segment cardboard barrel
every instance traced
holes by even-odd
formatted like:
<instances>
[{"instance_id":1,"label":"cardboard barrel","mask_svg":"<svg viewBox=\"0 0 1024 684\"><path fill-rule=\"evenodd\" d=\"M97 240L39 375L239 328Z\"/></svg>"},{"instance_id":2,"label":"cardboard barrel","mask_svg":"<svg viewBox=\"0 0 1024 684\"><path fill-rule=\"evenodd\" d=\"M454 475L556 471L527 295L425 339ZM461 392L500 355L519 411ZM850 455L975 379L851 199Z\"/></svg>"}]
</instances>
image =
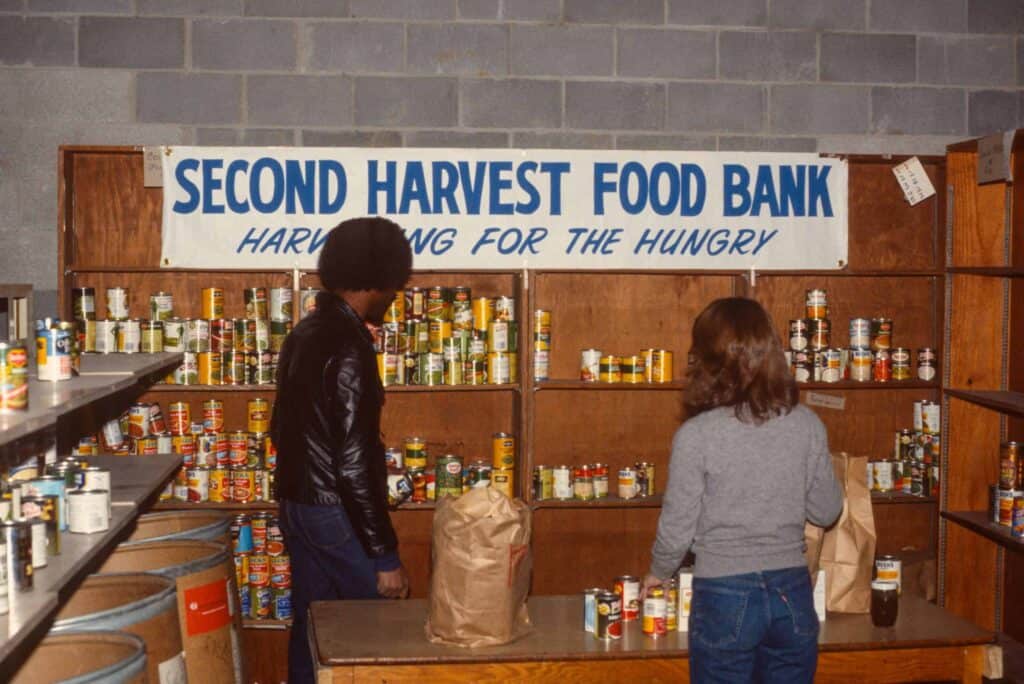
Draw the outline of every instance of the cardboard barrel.
<instances>
[{"instance_id":1,"label":"cardboard barrel","mask_svg":"<svg viewBox=\"0 0 1024 684\"><path fill-rule=\"evenodd\" d=\"M120 545L100 568L100 573L123 572L151 572L176 581L180 630L189 682L234 682L241 684L244 680L241 626L233 561L226 545L218 542L183 540Z\"/></svg>"},{"instance_id":2,"label":"cardboard barrel","mask_svg":"<svg viewBox=\"0 0 1024 684\"><path fill-rule=\"evenodd\" d=\"M146 645L148 681L153 682L180 681L184 678L185 666L178 614L176 584L173 579L145 573L120 573L116 574L88 576L58 613L50 634L90 631L123 631L141 637Z\"/></svg>"},{"instance_id":3,"label":"cardboard barrel","mask_svg":"<svg viewBox=\"0 0 1024 684\"><path fill-rule=\"evenodd\" d=\"M222 542L226 544L230 542L230 516L216 511L169 511L144 514L138 518L134 531L124 545L145 542L191 539Z\"/></svg>"},{"instance_id":4,"label":"cardboard barrel","mask_svg":"<svg viewBox=\"0 0 1024 684\"><path fill-rule=\"evenodd\" d=\"M145 684L147 659L143 640L134 635L123 632L81 632L83 633L52 634L43 639L11 680L11 684Z\"/></svg>"}]
</instances>

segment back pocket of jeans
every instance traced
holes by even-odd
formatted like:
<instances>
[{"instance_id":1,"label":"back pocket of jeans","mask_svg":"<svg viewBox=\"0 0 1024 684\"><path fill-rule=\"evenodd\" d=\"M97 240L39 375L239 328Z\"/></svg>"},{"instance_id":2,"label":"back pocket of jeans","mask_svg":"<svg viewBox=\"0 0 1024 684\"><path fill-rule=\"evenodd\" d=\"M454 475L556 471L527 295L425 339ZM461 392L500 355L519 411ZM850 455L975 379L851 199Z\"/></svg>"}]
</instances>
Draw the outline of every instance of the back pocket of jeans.
<instances>
[{"instance_id":1,"label":"back pocket of jeans","mask_svg":"<svg viewBox=\"0 0 1024 684\"><path fill-rule=\"evenodd\" d=\"M795 633L804 636L816 636L819 629L819 623L816 611L813 604L813 591L808 583L780 591L782 597L790 611Z\"/></svg>"},{"instance_id":2,"label":"back pocket of jeans","mask_svg":"<svg viewBox=\"0 0 1024 684\"><path fill-rule=\"evenodd\" d=\"M739 641L748 602L748 594L744 592L718 592L706 590L702 591L695 590L692 601L692 637L706 646L716 648L735 646Z\"/></svg>"}]
</instances>

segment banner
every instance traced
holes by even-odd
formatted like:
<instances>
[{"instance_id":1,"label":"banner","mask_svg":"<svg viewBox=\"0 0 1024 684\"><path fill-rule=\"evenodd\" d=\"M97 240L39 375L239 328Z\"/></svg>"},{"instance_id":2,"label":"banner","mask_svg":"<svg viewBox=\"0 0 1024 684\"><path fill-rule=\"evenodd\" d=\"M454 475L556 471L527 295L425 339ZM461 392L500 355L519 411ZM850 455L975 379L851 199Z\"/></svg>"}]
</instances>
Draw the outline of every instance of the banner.
<instances>
[{"instance_id":1,"label":"banner","mask_svg":"<svg viewBox=\"0 0 1024 684\"><path fill-rule=\"evenodd\" d=\"M848 210L846 161L812 154L571 150L167 147L161 156L163 181L162 266L173 268L315 268L318 252L331 228L344 219L370 215L387 216L403 227L414 251L414 268L451 270L512 269L588 270L593 269L840 269L847 260Z\"/></svg>"}]
</instances>

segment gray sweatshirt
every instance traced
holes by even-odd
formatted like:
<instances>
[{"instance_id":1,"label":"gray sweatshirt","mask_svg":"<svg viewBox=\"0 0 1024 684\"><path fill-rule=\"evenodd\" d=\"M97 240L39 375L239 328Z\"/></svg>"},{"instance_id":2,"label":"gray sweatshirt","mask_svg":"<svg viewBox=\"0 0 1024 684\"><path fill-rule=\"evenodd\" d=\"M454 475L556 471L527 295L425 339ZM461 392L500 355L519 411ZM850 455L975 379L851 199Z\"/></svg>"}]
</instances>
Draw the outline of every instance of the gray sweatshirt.
<instances>
[{"instance_id":1,"label":"gray sweatshirt","mask_svg":"<svg viewBox=\"0 0 1024 684\"><path fill-rule=\"evenodd\" d=\"M827 527L841 514L844 496L833 472L824 425L810 409L798 404L791 412L756 425L739 421L732 408L713 409L686 421L674 435L669 475L652 556L651 574L663 579L674 574L691 544L696 557L695 576L718 577L804 565L804 521Z\"/></svg>"}]
</instances>

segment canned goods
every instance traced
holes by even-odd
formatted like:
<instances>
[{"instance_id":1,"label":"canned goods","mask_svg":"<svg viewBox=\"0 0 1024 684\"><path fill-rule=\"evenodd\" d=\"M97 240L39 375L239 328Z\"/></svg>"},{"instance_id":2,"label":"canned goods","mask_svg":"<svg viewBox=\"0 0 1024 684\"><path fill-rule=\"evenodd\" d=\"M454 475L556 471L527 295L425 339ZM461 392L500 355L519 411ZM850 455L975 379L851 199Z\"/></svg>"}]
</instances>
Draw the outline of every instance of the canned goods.
<instances>
[{"instance_id":1,"label":"canned goods","mask_svg":"<svg viewBox=\"0 0 1024 684\"><path fill-rule=\"evenodd\" d=\"M622 381L622 377L619 357L612 355L601 356L599 363L599 373L598 378L600 382L614 383L618 383Z\"/></svg>"},{"instance_id":2,"label":"canned goods","mask_svg":"<svg viewBox=\"0 0 1024 684\"><path fill-rule=\"evenodd\" d=\"M598 594L603 592L604 590L600 588L590 588L583 591L584 600L583 623L585 632L594 633L596 629L597 615L597 611L596 598Z\"/></svg>"},{"instance_id":3,"label":"canned goods","mask_svg":"<svg viewBox=\"0 0 1024 684\"><path fill-rule=\"evenodd\" d=\"M292 325L291 321L276 321L272 320L270 323L270 350L276 352L280 352L283 347L284 341L291 329Z\"/></svg>"},{"instance_id":4,"label":"canned goods","mask_svg":"<svg viewBox=\"0 0 1024 684\"><path fill-rule=\"evenodd\" d=\"M141 349L141 325L138 319L121 320L117 327L117 351L121 353L139 353Z\"/></svg>"},{"instance_id":5,"label":"canned goods","mask_svg":"<svg viewBox=\"0 0 1024 684\"><path fill-rule=\"evenodd\" d=\"M243 288L243 298L246 318L262 320L267 320L268 316L268 306L267 291L265 287Z\"/></svg>"},{"instance_id":6,"label":"canned goods","mask_svg":"<svg viewBox=\"0 0 1024 684\"><path fill-rule=\"evenodd\" d=\"M574 491L572 479L572 471L570 467L566 465L561 465L552 468L552 488L553 498L560 500L568 500L574 498Z\"/></svg>"},{"instance_id":7,"label":"canned goods","mask_svg":"<svg viewBox=\"0 0 1024 684\"><path fill-rule=\"evenodd\" d=\"M508 384L514 382L516 378L516 353L512 352L488 352L488 364L487 375L489 384Z\"/></svg>"},{"instance_id":8,"label":"canned goods","mask_svg":"<svg viewBox=\"0 0 1024 684\"><path fill-rule=\"evenodd\" d=\"M383 322L388 323L399 323L405 320L405 307L406 301L405 292L398 291L385 312L383 318Z\"/></svg>"},{"instance_id":9,"label":"canned goods","mask_svg":"<svg viewBox=\"0 0 1024 684\"><path fill-rule=\"evenodd\" d=\"M554 471L550 466L538 465L533 468L533 487L532 498L535 500L545 500L554 498Z\"/></svg>"},{"instance_id":10,"label":"canned goods","mask_svg":"<svg viewBox=\"0 0 1024 684\"><path fill-rule=\"evenodd\" d=\"M922 412L922 432L929 435L938 435L941 430L941 409L938 403L930 401L924 401L921 408Z\"/></svg>"},{"instance_id":11,"label":"canned goods","mask_svg":"<svg viewBox=\"0 0 1024 684\"><path fill-rule=\"evenodd\" d=\"M256 331L256 323L255 319L249 318L242 318L240 319L233 319L234 335L233 343L235 352L253 352L257 351Z\"/></svg>"},{"instance_id":12,"label":"canned goods","mask_svg":"<svg viewBox=\"0 0 1024 684\"><path fill-rule=\"evenodd\" d=\"M248 590L250 593L250 601L248 617L255 619L268 619L272 612L272 606L273 592L269 584L261 585L254 585L250 583ZM250 559L250 566L253 560Z\"/></svg>"},{"instance_id":13,"label":"canned goods","mask_svg":"<svg viewBox=\"0 0 1024 684\"><path fill-rule=\"evenodd\" d=\"M902 567L901 559L891 555L883 555L875 559L875 579L882 581L891 581L896 583L898 592L901 593Z\"/></svg>"},{"instance_id":14,"label":"canned goods","mask_svg":"<svg viewBox=\"0 0 1024 684\"><path fill-rule=\"evenodd\" d=\"M610 640L620 639L622 635L623 604L620 596L611 592L600 592L595 596L596 618L594 636L599 639Z\"/></svg>"},{"instance_id":15,"label":"canned goods","mask_svg":"<svg viewBox=\"0 0 1024 684\"><path fill-rule=\"evenodd\" d=\"M674 373L673 368L673 351L662 349L652 349L650 355L650 361L645 360L648 364L647 374L650 382L657 383L667 383L672 382Z\"/></svg>"},{"instance_id":16,"label":"canned goods","mask_svg":"<svg viewBox=\"0 0 1024 684\"><path fill-rule=\"evenodd\" d=\"M205 385L218 385L222 384L222 358L219 352L198 352L199 383Z\"/></svg>"},{"instance_id":17,"label":"canned goods","mask_svg":"<svg viewBox=\"0 0 1024 684\"><path fill-rule=\"evenodd\" d=\"M203 400L202 409L203 431L207 433L215 433L223 431L224 427L224 406L223 401L216 399Z\"/></svg>"},{"instance_id":18,"label":"canned goods","mask_svg":"<svg viewBox=\"0 0 1024 684\"><path fill-rule=\"evenodd\" d=\"M95 327L95 352L105 354L114 353L118 351L118 344L117 340L118 328L118 321L112 320L97 320Z\"/></svg>"},{"instance_id":19,"label":"canned goods","mask_svg":"<svg viewBox=\"0 0 1024 684\"><path fill-rule=\"evenodd\" d=\"M140 402L132 405L128 411L129 419L128 426L129 436L137 438L151 434L151 413L149 404Z\"/></svg>"},{"instance_id":20,"label":"canned goods","mask_svg":"<svg viewBox=\"0 0 1024 684\"><path fill-rule=\"evenodd\" d=\"M234 322L232 319L218 318L209 321L210 339L209 351L223 353L233 351L234 347Z\"/></svg>"},{"instance_id":21,"label":"canned goods","mask_svg":"<svg viewBox=\"0 0 1024 684\"><path fill-rule=\"evenodd\" d=\"M627 622L639 619L640 611L640 582L638 578L630 575L624 575L615 578L613 590L621 599L622 603L622 621Z\"/></svg>"},{"instance_id":22,"label":"canned goods","mask_svg":"<svg viewBox=\"0 0 1024 684\"><path fill-rule=\"evenodd\" d=\"M789 348L795 350L802 350L807 349L809 342L809 327L806 319L793 319L789 321Z\"/></svg>"},{"instance_id":23,"label":"canned goods","mask_svg":"<svg viewBox=\"0 0 1024 684\"><path fill-rule=\"evenodd\" d=\"M842 357L839 349L827 349L819 352L817 356L821 361L821 381L828 383L836 383L843 379Z\"/></svg>"},{"instance_id":24,"label":"canned goods","mask_svg":"<svg viewBox=\"0 0 1024 684\"><path fill-rule=\"evenodd\" d=\"M868 349L871 345L871 323L870 319L864 318L851 318L849 325L849 347L852 349Z\"/></svg>"},{"instance_id":25,"label":"canned goods","mask_svg":"<svg viewBox=\"0 0 1024 684\"><path fill-rule=\"evenodd\" d=\"M463 468L462 457L450 454L436 458L435 477L435 495L438 500L446 495L457 497L463 493Z\"/></svg>"},{"instance_id":26,"label":"canned goods","mask_svg":"<svg viewBox=\"0 0 1024 684\"><path fill-rule=\"evenodd\" d=\"M230 468L231 494L231 500L236 503L251 503L256 501L256 487L255 470L246 466L235 466Z\"/></svg>"},{"instance_id":27,"label":"canned goods","mask_svg":"<svg viewBox=\"0 0 1024 684\"><path fill-rule=\"evenodd\" d=\"M0 573L6 575L6 581L9 592L31 590L34 583L34 570L32 560L32 544L30 523L26 522L7 520L0 523L0 528L3 532L4 543L0 546L6 546L6 566L5 571Z\"/></svg>"},{"instance_id":28,"label":"canned goods","mask_svg":"<svg viewBox=\"0 0 1024 684\"><path fill-rule=\"evenodd\" d=\"M488 328L489 323L496 318L495 313L495 300L487 297L479 297L472 300L473 323L474 329L481 332L486 332Z\"/></svg>"},{"instance_id":29,"label":"canned goods","mask_svg":"<svg viewBox=\"0 0 1024 684\"><path fill-rule=\"evenodd\" d=\"M28 368L28 351L23 345L0 342L0 413L6 413L27 410L29 397Z\"/></svg>"},{"instance_id":30,"label":"canned goods","mask_svg":"<svg viewBox=\"0 0 1024 684\"><path fill-rule=\"evenodd\" d=\"M609 476L608 465L601 463L596 463L589 466L592 474L594 498L607 498L609 491Z\"/></svg>"},{"instance_id":31,"label":"canned goods","mask_svg":"<svg viewBox=\"0 0 1024 684\"><path fill-rule=\"evenodd\" d=\"M618 496L622 499L631 499L637 497L637 471L630 467L624 467L618 471Z\"/></svg>"},{"instance_id":32,"label":"canned goods","mask_svg":"<svg viewBox=\"0 0 1024 684\"><path fill-rule=\"evenodd\" d=\"M673 578L666 583L665 595L666 593L666 628L667 632L678 631L679 626L678 617L678 610L679 594L677 581Z\"/></svg>"},{"instance_id":33,"label":"canned goods","mask_svg":"<svg viewBox=\"0 0 1024 684\"><path fill-rule=\"evenodd\" d=\"M886 350L891 348L893 328L893 321L888 318L883 318L873 318L871 322L871 347L873 351Z\"/></svg>"},{"instance_id":34,"label":"canned goods","mask_svg":"<svg viewBox=\"0 0 1024 684\"><path fill-rule=\"evenodd\" d=\"M417 437L406 437L403 444L404 452L404 463L407 468L426 468L428 454L425 441L421 438Z\"/></svg>"},{"instance_id":35,"label":"canned goods","mask_svg":"<svg viewBox=\"0 0 1024 684\"><path fill-rule=\"evenodd\" d=\"M594 492L593 474L588 465L582 465L574 468L573 475L573 495L576 500L585 501L589 501L595 499Z\"/></svg>"},{"instance_id":36,"label":"canned goods","mask_svg":"<svg viewBox=\"0 0 1024 684\"><path fill-rule=\"evenodd\" d=\"M315 288L303 288L300 292L300 318L304 318L314 311L316 308L316 300L319 290Z\"/></svg>"},{"instance_id":37,"label":"canned goods","mask_svg":"<svg viewBox=\"0 0 1024 684\"><path fill-rule=\"evenodd\" d=\"M129 293L128 289L119 287L111 287L106 289L106 318L112 320L117 321L126 320L129 316Z\"/></svg>"},{"instance_id":38,"label":"canned goods","mask_svg":"<svg viewBox=\"0 0 1024 684\"><path fill-rule=\"evenodd\" d=\"M867 382L871 380L873 376L874 355L869 349L851 349L850 354L850 379L859 382Z\"/></svg>"},{"instance_id":39,"label":"canned goods","mask_svg":"<svg viewBox=\"0 0 1024 684\"><path fill-rule=\"evenodd\" d=\"M181 352L186 350L186 340L185 323L183 319L179 318L170 318L162 322L163 328L163 347L165 351L172 352Z\"/></svg>"},{"instance_id":40,"label":"canned goods","mask_svg":"<svg viewBox=\"0 0 1024 684\"><path fill-rule=\"evenodd\" d=\"M159 291L150 295L149 300L149 312L150 318L154 321L162 321L167 320L173 317L173 295L167 292Z\"/></svg>"},{"instance_id":41,"label":"canned goods","mask_svg":"<svg viewBox=\"0 0 1024 684\"><path fill-rule=\"evenodd\" d=\"M600 368L600 363L602 358L602 354L601 350L591 348L591 349L582 350L581 355L581 364L580 379L586 382L597 382L599 378Z\"/></svg>"},{"instance_id":42,"label":"canned goods","mask_svg":"<svg viewBox=\"0 0 1024 684\"><path fill-rule=\"evenodd\" d=\"M254 433L258 432L263 433L269 432L270 424L270 408L269 401L264 398L254 398L247 401L247 430Z\"/></svg>"},{"instance_id":43,"label":"canned goods","mask_svg":"<svg viewBox=\"0 0 1024 684\"><path fill-rule=\"evenodd\" d=\"M931 348L919 348L917 354L917 375L920 380L931 381L935 379L937 372L937 362L935 350Z\"/></svg>"},{"instance_id":44,"label":"canned goods","mask_svg":"<svg viewBox=\"0 0 1024 684\"><path fill-rule=\"evenodd\" d=\"M647 462L639 462L634 465L637 475L637 485L638 495L642 497L654 496L655 492L655 474L656 468L655 464Z\"/></svg>"},{"instance_id":45,"label":"canned goods","mask_svg":"<svg viewBox=\"0 0 1024 684\"><path fill-rule=\"evenodd\" d=\"M1020 493L1015 490L998 488L997 491L997 507L998 519L995 521L1000 525L1008 527L1012 527L1014 500Z\"/></svg>"},{"instance_id":46,"label":"canned goods","mask_svg":"<svg viewBox=\"0 0 1024 684\"><path fill-rule=\"evenodd\" d=\"M293 612L291 592L291 587L286 587L280 588L272 587L273 613L273 619L278 620L293 620Z\"/></svg>"},{"instance_id":47,"label":"canned goods","mask_svg":"<svg viewBox=\"0 0 1024 684\"><path fill-rule=\"evenodd\" d=\"M210 501L210 469L204 465L198 465L187 469L187 500L191 503L201 503Z\"/></svg>"},{"instance_id":48,"label":"canned goods","mask_svg":"<svg viewBox=\"0 0 1024 684\"><path fill-rule=\"evenodd\" d=\"M210 287L201 290L201 311L203 319L215 319L222 318L224 314L224 289L217 287Z\"/></svg>"},{"instance_id":49,"label":"canned goods","mask_svg":"<svg viewBox=\"0 0 1024 684\"><path fill-rule=\"evenodd\" d=\"M73 317L77 321L92 320L96 320L95 297L95 289L92 287L76 287L71 290Z\"/></svg>"},{"instance_id":50,"label":"canned goods","mask_svg":"<svg viewBox=\"0 0 1024 684\"><path fill-rule=\"evenodd\" d=\"M667 631L667 600L665 590L660 587L652 587L648 591L643 603L642 631L645 635L656 637L664 636Z\"/></svg>"},{"instance_id":51,"label":"canned goods","mask_svg":"<svg viewBox=\"0 0 1024 684\"><path fill-rule=\"evenodd\" d=\"M241 466L247 464L248 460L248 450L249 434L245 431L233 431L227 434L228 450L228 461L230 465L237 466Z\"/></svg>"},{"instance_id":52,"label":"canned goods","mask_svg":"<svg viewBox=\"0 0 1024 684\"><path fill-rule=\"evenodd\" d=\"M515 477L513 468L504 468L494 467L491 472L491 487L501 492L510 499L514 498L514 481Z\"/></svg>"},{"instance_id":53,"label":"canned goods","mask_svg":"<svg viewBox=\"0 0 1024 684\"><path fill-rule=\"evenodd\" d=\"M493 433L492 440L492 460L494 468L512 468L515 464L515 439L513 435L503 432Z\"/></svg>"},{"instance_id":54,"label":"canned goods","mask_svg":"<svg viewBox=\"0 0 1024 684\"><path fill-rule=\"evenodd\" d=\"M209 480L208 497L210 502L223 503L231 502L231 488L230 471L225 465L219 465L212 466L209 472Z\"/></svg>"},{"instance_id":55,"label":"canned goods","mask_svg":"<svg viewBox=\"0 0 1024 684\"><path fill-rule=\"evenodd\" d=\"M1018 539L1024 538L1024 494L1018 492L1015 496L1013 502L1013 507L1011 523L1011 536Z\"/></svg>"},{"instance_id":56,"label":"canned goods","mask_svg":"<svg viewBox=\"0 0 1024 684\"><path fill-rule=\"evenodd\" d=\"M194 385L198 384L199 379L197 355L189 352L184 352L182 364L173 371L171 378L173 384L186 385Z\"/></svg>"},{"instance_id":57,"label":"canned goods","mask_svg":"<svg viewBox=\"0 0 1024 684\"><path fill-rule=\"evenodd\" d=\"M805 302L806 318L811 319L824 319L828 316L827 297L827 292L823 289L810 289L806 291Z\"/></svg>"},{"instance_id":58,"label":"canned goods","mask_svg":"<svg viewBox=\"0 0 1024 684\"><path fill-rule=\"evenodd\" d=\"M892 349L890 354L892 369L892 379L898 381L911 379L911 358L909 349L900 347Z\"/></svg>"},{"instance_id":59,"label":"canned goods","mask_svg":"<svg viewBox=\"0 0 1024 684\"><path fill-rule=\"evenodd\" d=\"M172 435L181 435L187 433L191 425L190 403L181 401L169 402L168 409L169 424L168 427Z\"/></svg>"},{"instance_id":60,"label":"canned goods","mask_svg":"<svg viewBox=\"0 0 1024 684\"><path fill-rule=\"evenodd\" d=\"M221 368L222 384L229 385L243 385L247 384L247 364L246 353L231 350L221 353Z\"/></svg>"},{"instance_id":61,"label":"canned goods","mask_svg":"<svg viewBox=\"0 0 1024 684\"><path fill-rule=\"evenodd\" d=\"M829 348L831 345L831 323L829 319L825 318L815 318L809 320L809 335L810 349L816 351Z\"/></svg>"},{"instance_id":62,"label":"canned goods","mask_svg":"<svg viewBox=\"0 0 1024 684\"><path fill-rule=\"evenodd\" d=\"M535 348L533 354L533 378L535 382L543 382L549 380L550 374L550 351L546 350L539 350Z\"/></svg>"},{"instance_id":63,"label":"canned goods","mask_svg":"<svg viewBox=\"0 0 1024 684\"><path fill-rule=\"evenodd\" d=\"M50 318L43 321L37 321L36 344L37 379L44 381L59 381L72 379L72 363L71 352L72 338L70 331L62 330L54 324L51 328Z\"/></svg>"},{"instance_id":64,"label":"canned goods","mask_svg":"<svg viewBox=\"0 0 1024 684\"><path fill-rule=\"evenodd\" d=\"M872 461L874 490L880 492L890 492L894 489L895 471L894 462L887 459Z\"/></svg>"},{"instance_id":65,"label":"canned goods","mask_svg":"<svg viewBox=\"0 0 1024 684\"><path fill-rule=\"evenodd\" d=\"M209 320L203 319L186 319L184 323L185 327L185 344L187 352L198 353L211 351L211 343L210 324Z\"/></svg>"},{"instance_id":66,"label":"canned goods","mask_svg":"<svg viewBox=\"0 0 1024 684\"><path fill-rule=\"evenodd\" d=\"M1010 441L1001 444L1000 453L999 488L1006 490L1016 489L1020 483L1018 481L1018 473L1021 467L1021 445L1015 441Z\"/></svg>"},{"instance_id":67,"label":"canned goods","mask_svg":"<svg viewBox=\"0 0 1024 684\"><path fill-rule=\"evenodd\" d=\"M106 531L109 527L110 494L109 490L79 489L67 493L68 528L71 533L89 534Z\"/></svg>"}]
</instances>

